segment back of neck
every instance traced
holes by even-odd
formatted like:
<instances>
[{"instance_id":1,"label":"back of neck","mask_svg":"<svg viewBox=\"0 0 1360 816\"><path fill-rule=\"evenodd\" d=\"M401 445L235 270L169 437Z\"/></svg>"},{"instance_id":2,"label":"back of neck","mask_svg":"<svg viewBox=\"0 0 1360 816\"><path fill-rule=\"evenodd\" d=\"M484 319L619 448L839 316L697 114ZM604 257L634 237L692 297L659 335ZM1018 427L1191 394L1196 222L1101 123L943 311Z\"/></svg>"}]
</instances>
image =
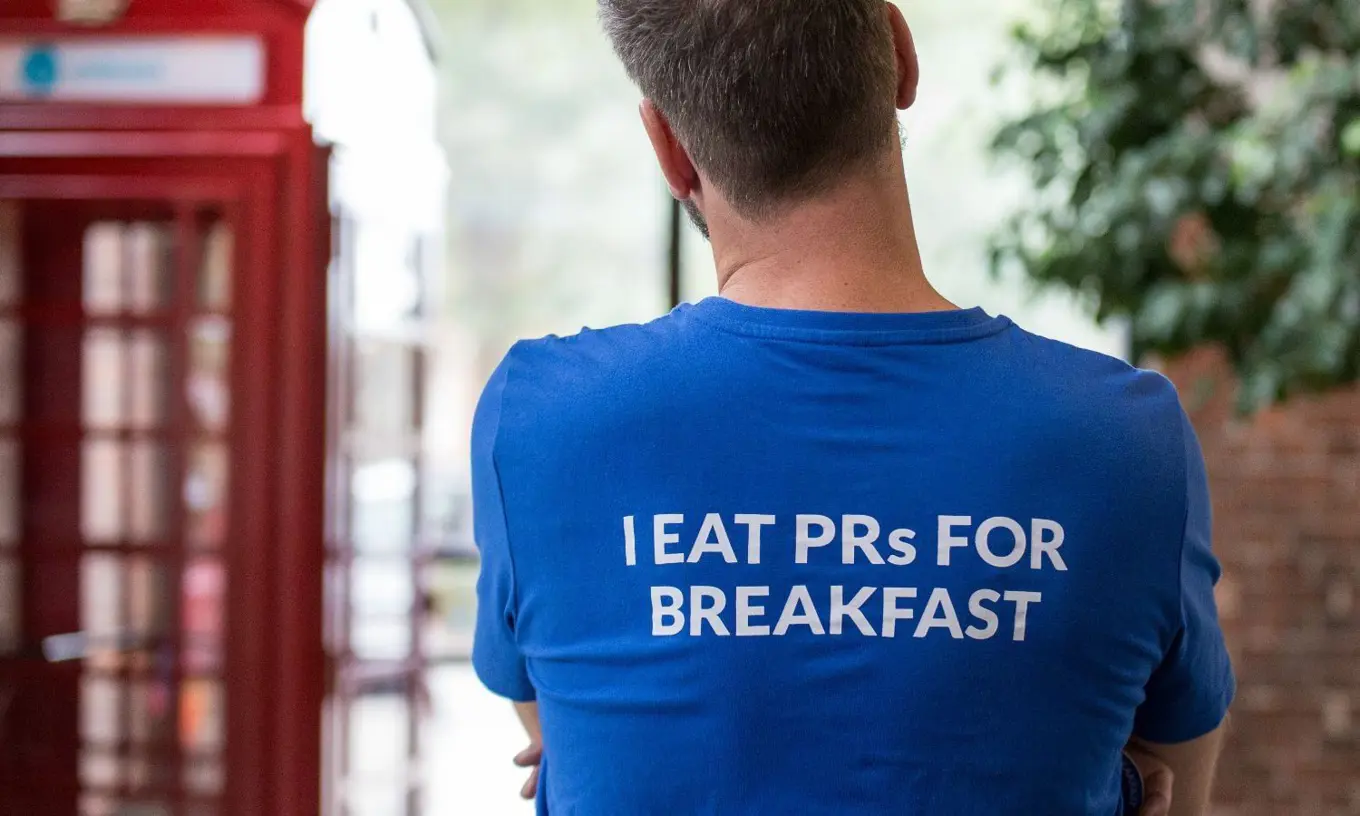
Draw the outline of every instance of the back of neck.
<instances>
[{"instance_id":1,"label":"back of neck","mask_svg":"<svg viewBox=\"0 0 1360 816\"><path fill-rule=\"evenodd\" d=\"M826 193L797 204L767 220L752 222L721 211L709 222L722 296L748 305L772 308L854 312L920 312L950 310L956 308L931 287L924 273L900 162L859 176Z\"/></svg>"}]
</instances>

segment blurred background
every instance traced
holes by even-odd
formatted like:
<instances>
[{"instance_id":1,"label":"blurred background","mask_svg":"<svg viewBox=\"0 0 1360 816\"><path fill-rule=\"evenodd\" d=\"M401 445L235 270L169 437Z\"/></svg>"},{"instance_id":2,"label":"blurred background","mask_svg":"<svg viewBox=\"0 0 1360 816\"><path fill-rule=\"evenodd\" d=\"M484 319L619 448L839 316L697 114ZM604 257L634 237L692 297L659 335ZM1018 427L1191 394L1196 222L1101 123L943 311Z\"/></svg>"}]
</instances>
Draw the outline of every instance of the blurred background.
<instances>
[{"instance_id":1,"label":"blurred background","mask_svg":"<svg viewBox=\"0 0 1360 816\"><path fill-rule=\"evenodd\" d=\"M481 691L468 665L476 563L469 512L468 431L480 388L514 339L648 319L716 292L711 256L668 198L635 115L638 97L597 28L594 0L7 0L0 8L0 813L107 816L529 814L511 758L525 742L508 705ZM921 102L903 117L906 162L929 277L952 301L1010 315L1030 330L1164 370L1177 382L1205 445L1215 496L1217 547L1227 569L1219 599L1242 684L1217 796L1221 816L1360 814L1360 393L1360 39L1360 5L1348 0L957 0L902 3L922 53Z\"/></svg>"}]
</instances>

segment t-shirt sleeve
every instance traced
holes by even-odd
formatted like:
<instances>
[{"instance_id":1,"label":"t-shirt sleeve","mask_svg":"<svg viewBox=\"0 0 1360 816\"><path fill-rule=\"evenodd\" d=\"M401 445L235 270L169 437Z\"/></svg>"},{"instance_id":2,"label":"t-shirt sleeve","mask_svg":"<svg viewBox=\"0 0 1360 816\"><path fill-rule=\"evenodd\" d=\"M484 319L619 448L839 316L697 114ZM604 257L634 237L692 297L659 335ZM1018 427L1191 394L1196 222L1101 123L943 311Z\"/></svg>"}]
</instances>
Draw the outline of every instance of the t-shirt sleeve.
<instances>
[{"instance_id":1,"label":"t-shirt sleeve","mask_svg":"<svg viewBox=\"0 0 1360 816\"><path fill-rule=\"evenodd\" d=\"M474 534L481 560L477 589L477 609L472 658L474 668L481 681L492 692L515 701L526 702L535 700L535 690L528 676L525 658L519 648L516 635L517 599L515 570L500 479L494 454L506 384L509 361L508 356L493 375L480 400L474 420L471 448Z\"/></svg>"},{"instance_id":2,"label":"t-shirt sleeve","mask_svg":"<svg viewBox=\"0 0 1360 816\"><path fill-rule=\"evenodd\" d=\"M1135 735L1151 742L1165 744L1185 743L1210 733L1223 722L1235 691L1235 681L1218 614L1213 592L1222 570L1211 549L1211 510L1206 470L1200 446L1187 417L1181 416L1185 441L1187 502L1180 562L1180 627L1163 661L1146 686L1146 697L1135 718Z\"/></svg>"}]
</instances>

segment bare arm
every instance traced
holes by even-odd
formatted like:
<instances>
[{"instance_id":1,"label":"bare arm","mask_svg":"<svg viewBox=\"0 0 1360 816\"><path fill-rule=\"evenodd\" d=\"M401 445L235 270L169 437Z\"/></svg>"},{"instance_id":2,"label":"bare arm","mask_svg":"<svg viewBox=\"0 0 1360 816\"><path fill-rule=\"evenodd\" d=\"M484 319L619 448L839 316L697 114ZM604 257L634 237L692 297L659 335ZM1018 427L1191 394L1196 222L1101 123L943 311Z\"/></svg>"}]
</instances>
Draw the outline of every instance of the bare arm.
<instances>
[{"instance_id":1,"label":"bare arm","mask_svg":"<svg viewBox=\"0 0 1360 816\"><path fill-rule=\"evenodd\" d=\"M530 745L516 756L514 761L517 766L524 768L532 768L531 775L522 788L520 794L522 798L532 800L537 794L539 771L542 759L542 738L538 707L536 702L521 703L517 702L514 707L530 741Z\"/></svg>"},{"instance_id":2,"label":"bare arm","mask_svg":"<svg viewBox=\"0 0 1360 816\"><path fill-rule=\"evenodd\" d=\"M515 710L530 740L532 745L541 746L542 741L541 728L537 703L533 702L522 703L518 702L514 704Z\"/></svg>"},{"instance_id":3,"label":"bare arm","mask_svg":"<svg viewBox=\"0 0 1360 816\"><path fill-rule=\"evenodd\" d=\"M1216 764L1224 742L1225 726L1221 725L1217 730L1189 742L1171 745L1150 743L1135 737L1129 744L1129 754L1142 769L1147 758L1169 767L1174 781L1172 789L1173 794L1169 812L1170 816L1204 816L1208 814Z\"/></svg>"}]
</instances>

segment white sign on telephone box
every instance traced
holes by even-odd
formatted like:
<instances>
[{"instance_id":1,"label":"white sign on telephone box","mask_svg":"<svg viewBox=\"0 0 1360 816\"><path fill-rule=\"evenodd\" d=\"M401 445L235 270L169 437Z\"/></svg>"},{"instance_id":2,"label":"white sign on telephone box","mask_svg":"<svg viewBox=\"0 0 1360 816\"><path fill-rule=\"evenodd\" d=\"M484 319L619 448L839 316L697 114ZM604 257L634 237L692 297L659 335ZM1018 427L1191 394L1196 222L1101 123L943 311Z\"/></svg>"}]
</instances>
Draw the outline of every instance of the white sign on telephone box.
<instances>
[{"instance_id":1,"label":"white sign on telephone box","mask_svg":"<svg viewBox=\"0 0 1360 816\"><path fill-rule=\"evenodd\" d=\"M195 104L250 105L262 100L266 84L265 47L260 38L252 36L180 37L86 37L52 41L40 40L0 39L0 100L47 101L117 104Z\"/></svg>"}]
</instances>

